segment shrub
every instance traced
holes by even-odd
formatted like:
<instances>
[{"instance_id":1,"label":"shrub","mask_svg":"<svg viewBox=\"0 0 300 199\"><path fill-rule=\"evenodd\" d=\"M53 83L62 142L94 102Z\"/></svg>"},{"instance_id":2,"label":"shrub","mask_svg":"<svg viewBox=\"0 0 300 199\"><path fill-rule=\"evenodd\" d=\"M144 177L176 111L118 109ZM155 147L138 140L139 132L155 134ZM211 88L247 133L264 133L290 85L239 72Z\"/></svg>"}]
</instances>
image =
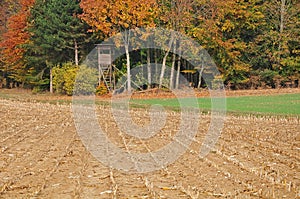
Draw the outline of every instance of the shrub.
<instances>
[{"instance_id":1,"label":"shrub","mask_svg":"<svg viewBox=\"0 0 300 199\"><path fill-rule=\"evenodd\" d=\"M260 72L260 78L268 87L272 87L275 88L275 78L279 76L277 75L279 75L277 71L275 71L268 69L266 69Z\"/></svg>"},{"instance_id":2,"label":"shrub","mask_svg":"<svg viewBox=\"0 0 300 199\"><path fill-rule=\"evenodd\" d=\"M76 85L75 85L73 93L77 95L81 94L82 95L86 95L90 94L95 93L96 89L96 86L98 82L98 72L96 69L85 66L87 65L82 65L78 71L77 73L76 80Z\"/></svg>"},{"instance_id":3,"label":"shrub","mask_svg":"<svg viewBox=\"0 0 300 199\"><path fill-rule=\"evenodd\" d=\"M34 88L33 86L32 93L33 94L38 94L43 92L43 91L39 86L35 86Z\"/></svg>"},{"instance_id":4,"label":"shrub","mask_svg":"<svg viewBox=\"0 0 300 199\"><path fill-rule=\"evenodd\" d=\"M105 82L101 82L101 84L97 86L96 90L96 94L99 95L103 95L108 93L108 91L107 86L103 83Z\"/></svg>"},{"instance_id":5,"label":"shrub","mask_svg":"<svg viewBox=\"0 0 300 199\"><path fill-rule=\"evenodd\" d=\"M62 94L64 93L63 90L63 85L64 83L63 76L65 72L64 69L59 67L60 66L56 66L52 68L53 80L53 88L55 92Z\"/></svg>"},{"instance_id":6,"label":"shrub","mask_svg":"<svg viewBox=\"0 0 300 199\"><path fill-rule=\"evenodd\" d=\"M54 91L60 94L65 94L69 95L76 94L84 94L84 95L93 93L95 92L95 88L97 84L97 70L92 68L90 68L84 65L80 66L76 66L71 63L66 63L61 66L57 66L52 69L53 77L53 85ZM75 84L76 81L76 86Z\"/></svg>"},{"instance_id":7,"label":"shrub","mask_svg":"<svg viewBox=\"0 0 300 199\"><path fill-rule=\"evenodd\" d=\"M65 74L64 72L63 78L64 80L64 84L63 88L66 94L68 95L72 95L73 93L74 86L75 82L76 74L78 70L78 67L72 67L74 68L69 68L67 72Z\"/></svg>"},{"instance_id":8,"label":"shrub","mask_svg":"<svg viewBox=\"0 0 300 199\"><path fill-rule=\"evenodd\" d=\"M78 70L78 66L73 65L73 63L66 63L61 66L62 67L58 66L53 67L52 71L53 75L53 87L54 91L60 94L63 94L72 95L72 92L74 88L74 85L76 74Z\"/></svg>"}]
</instances>

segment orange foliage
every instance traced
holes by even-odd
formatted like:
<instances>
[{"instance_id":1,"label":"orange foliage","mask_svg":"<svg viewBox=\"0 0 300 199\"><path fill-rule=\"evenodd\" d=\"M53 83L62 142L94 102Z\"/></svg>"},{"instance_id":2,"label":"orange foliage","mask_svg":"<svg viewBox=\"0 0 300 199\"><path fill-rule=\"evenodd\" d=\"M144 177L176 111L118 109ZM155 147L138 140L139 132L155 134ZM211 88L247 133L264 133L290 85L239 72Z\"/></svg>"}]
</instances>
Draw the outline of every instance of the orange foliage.
<instances>
[{"instance_id":1,"label":"orange foliage","mask_svg":"<svg viewBox=\"0 0 300 199\"><path fill-rule=\"evenodd\" d=\"M141 1L133 0L82 0L80 5L84 12L81 16L82 19L86 21L89 25L93 27L95 31L102 31L106 35L110 36L125 29L132 29L137 27L150 26L154 26L154 16L156 8L156 0L145 0Z\"/></svg>"},{"instance_id":2,"label":"orange foliage","mask_svg":"<svg viewBox=\"0 0 300 199\"><path fill-rule=\"evenodd\" d=\"M20 0L19 3L21 7L19 11L8 19L8 30L2 36L2 40L0 43L1 52L3 60L0 60L10 67L9 69L12 70L16 69L20 67L19 62L22 58L24 53L24 49L20 48L20 45L27 43L29 38L29 34L26 30L27 24L27 19L30 14L30 7L34 4L34 0Z\"/></svg>"}]
</instances>

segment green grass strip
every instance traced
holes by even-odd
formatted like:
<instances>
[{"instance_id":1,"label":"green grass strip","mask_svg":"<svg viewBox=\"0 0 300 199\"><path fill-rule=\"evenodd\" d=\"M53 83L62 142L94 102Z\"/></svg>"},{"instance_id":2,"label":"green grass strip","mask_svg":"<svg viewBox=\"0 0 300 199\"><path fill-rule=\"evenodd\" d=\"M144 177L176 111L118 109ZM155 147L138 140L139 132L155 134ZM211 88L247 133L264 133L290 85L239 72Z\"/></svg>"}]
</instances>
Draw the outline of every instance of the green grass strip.
<instances>
[{"instance_id":1,"label":"green grass strip","mask_svg":"<svg viewBox=\"0 0 300 199\"><path fill-rule=\"evenodd\" d=\"M299 93L295 94L282 94L278 95L258 96L250 96L228 97L226 98L227 108L227 112L232 113L243 113L277 115L300 115L300 94ZM162 105L166 108L171 108L180 109L179 103L177 99L146 99L142 100L131 100L132 106L140 107L144 105L145 106L150 106L156 104ZM209 111L211 108L211 98L198 98L198 102L200 110ZM185 100L191 100L186 98Z\"/></svg>"}]
</instances>

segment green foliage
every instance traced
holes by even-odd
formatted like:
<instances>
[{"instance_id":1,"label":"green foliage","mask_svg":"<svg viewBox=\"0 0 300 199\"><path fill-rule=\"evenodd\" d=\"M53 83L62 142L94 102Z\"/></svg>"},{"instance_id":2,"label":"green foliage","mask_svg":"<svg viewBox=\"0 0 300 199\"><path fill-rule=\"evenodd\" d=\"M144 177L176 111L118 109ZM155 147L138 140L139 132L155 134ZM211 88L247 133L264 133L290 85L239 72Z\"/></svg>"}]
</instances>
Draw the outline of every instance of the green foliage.
<instances>
[{"instance_id":1,"label":"green foliage","mask_svg":"<svg viewBox=\"0 0 300 199\"><path fill-rule=\"evenodd\" d=\"M289 78L290 79L300 79L300 56L296 57L288 57L283 59L281 63L283 67L281 71L281 74L285 77Z\"/></svg>"},{"instance_id":2,"label":"green foliage","mask_svg":"<svg viewBox=\"0 0 300 199\"><path fill-rule=\"evenodd\" d=\"M40 68L34 66L44 65L49 68L54 65L58 65L75 60L75 53L77 56L80 50L80 56L84 55L83 51L88 48L89 43L92 38L90 34L87 33L88 25L78 18L78 15L82 13L82 11L79 5L79 1L67 0L51 0L47 1L37 0L31 10L31 16L29 22L29 29L30 35L29 44L25 45L26 51L26 58L28 65L38 71ZM56 87L56 92L61 93L71 94L72 84L67 81L62 85L61 80L57 80L55 87ZM59 74L59 69L55 67L56 76ZM68 80L69 76L67 77L59 77L62 79ZM73 70L71 74L75 74Z\"/></svg>"},{"instance_id":3,"label":"green foliage","mask_svg":"<svg viewBox=\"0 0 300 199\"><path fill-rule=\"evenodd\" d=\"M32 92L32 94L39 94L45 91L45 90L38 86L34 86L36 87L33 87Z\"/></svg>"},{"instance_id":4,"label":"green foliage","mask_svg":"<svg viewBox=\"0 0 300 199\"><path fill-rule=\"evenodd\" d=\"M37 0L31 12L30 28L29 29L31 33L31 37L30 39L31 43L28 50L33 54L30 55L43 57L43 61L47 60L52 63L55 64L74 60L74 52L75 48L74 44L75 40L79 45L86 41L87 37L91 37L86 34L88 26L80 20L77 15L82 13L78 1L68 0L53 0L45 1L41 0Z\"/></svg>"},{"instance_id":5,"label":"green foliage","mask_svg":"<svg viewBox=\"0 0 300 199\"><path fill-rule=\"evenodd\" d=\"M262 71L261 70L260 75L261 79L266 85L271 87L275 87L275 77L279 76L278 75L278 72L268 69L266 69Z\"/></svg>"},{"instance_id":6,"label":"green foliage","mask_svg":"<svg viewBox=\"0 0 300 199\"><path fill-rule=\"evenodd\" d=\"M41 66L37 66L42 69L39 70L41 71L37 71L35 68L31 68L29 69L27 74L25 75L24 76L24 83L25 83L27 87L35 89L36 94L42 91L46 91L48 87L49 83L49 78L45 77L46 70L45 66L44 68ZM39 92L37 92L38 90Z\"/></svg>"},{"instance_id":7,"label":"green foliage","mask_svg":"<svg viewBox=\"0 0 300 199\"><path fill-rule=\"evenodd\" d=\"M262 70L267 69L262 74L264 80L267 80L266 84L270 84L270 78L265 78L267 73L272 76L272 73L268 69L272 70L278 76L282 79L294 79L293 74L299 73L299 59L296 57L299 57L300 23L299 21L300 17L300 2L293 0L266 0L261 4L261 8L263 11L264 17L261 22L265 26L261 26L260 33L257 37L254 38L250 51L251 55L250 63L253 65L255 70Z\"/></svg>"},{"instance_id":8,"label":"green foliage","mask_svg":"<svg viewBox=\"0 0 300 199\"><path fill-rule=\"evenodd\" d=\"M50 70L53 66L54 92L71 95L74 87L74 79L79 68L68 62L74 62L75 52L79 51L79 60L83 60L86 53L94 47L94 37L103 38L113 35L118 32L137 27L158 26L168 29L176 30L197 40L208 52L212 57L219 69L225 82L235 88L264 87L271 87L284 86L285 82L295 87L300 78L300 0L250 0L246 1L236 0L216 0L212 1L202 0L192 1L172 0L147 0L143 2L128 0L124 1L92 0L35 0L34 5L21 9L22 5L34 1L18 0L0 2L0 22L3 26L0 30L0 42L5 40L5 33L11 25L7 19L14 15L16 24L22 25L15 30L22 30L16 38L14 28L10 35L11 42L0 49L0 51L15 52L6 57L0 53L0 75L7 84L16 82L30 88L34 88L35 93L49 88ZM113 62L120 71L116 72L116 79L126 74L126 70L138 65L144 64L146 59L146 50L131 52L128 61L124 55ZM82 68L85 72L81 77L78 93L84 92L91 93L96 81L90 84L83 78L92 74L92 69ZM164 50L151 49L151 63L155 60L159 63L163 60ZM102 94L106 92L104 85L100 85L95 92ZM171 65L172 60L170 54L166 60L166 65ZM184 60L181 61L181 69L185 68ZM90 31L96 32L96 34L88 33Z\"/></svg>"}]
</instances>

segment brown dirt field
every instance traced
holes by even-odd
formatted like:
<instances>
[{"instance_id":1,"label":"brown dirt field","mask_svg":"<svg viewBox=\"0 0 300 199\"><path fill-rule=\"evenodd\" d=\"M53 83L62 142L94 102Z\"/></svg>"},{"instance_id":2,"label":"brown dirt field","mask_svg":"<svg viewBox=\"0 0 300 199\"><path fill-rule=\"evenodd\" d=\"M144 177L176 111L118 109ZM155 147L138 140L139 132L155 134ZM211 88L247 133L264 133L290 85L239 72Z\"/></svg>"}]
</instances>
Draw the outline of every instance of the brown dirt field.
<instances>
[{"instance_id":1,"label":"brown dirt field","mask_svg":"<svg viewBox=\"0 0 300 199\"><path fill-rule=\"evenodd\" d=\"M225 94L227 97L236 96L249 96L270 95L286 94L295 93L300 93L300 88L283 88L281 89L267 89L247 90L225 90ZM150 90L134 92L131 97L131 98L138 99L142 99L161 98L175 98L176 96L171 92L162 91L157 89L152 89ZM198 89L194 89L195 95L197 97L210 97L210 93L207 89L203 89L199 90ZM110 99L112 94L108 94L103 96L98 96L99 99ZM184 91L182 92L179 91L178 94L186 97L188 95ZM119 96L122 97L122 94Z\"/></svg>"},{"instance_id":2,"label":"brown dirt field","mask_svg":"<svg viewBox=\"0 0 300 199\"><path fill-rule=\"evenodd\" d=\"M300 93L300 88L284 88L280 89L267 89L247 90L226 90L224 94L228 97L233 96L248 96L269 95L285 94L294 93ZM176 97L170 92L163 92L156 90L158 89L154 89L151 91L143 91L134 93L132 97L135 98L169 98ZM207 89L203 89L201 90L195 89L195 95L198 97L209 97L210 95L209 91ZM184 94L186 93L183 93L184 97L185 96Z\"/></svg>"},{"instance_id":3,"label":"brown dirt field","mask_svg":"<svg viewBox=\"0 0 300 199\"><path fill-rule=\"evenodd\" d=\"M185 154L178 158L178 160L162 170L145 174L129 174L113 169L109 169L96 160L84 147L76 131L70 105L65 105L9 100L1 99L0 104L0 198L116 198L121 199L130 198L168 198L172 199L185 198L300 198L300 123L299 118L292 118L236 116L228 116L221 136L214 150L209 153L205 158L199 158L198 153L203 139L210 123L209 115L202 115L200 128L194 141ZM168 119L164 129L143 145L137 140L133 140L129 137L120 133L107 107L99 107L97 113L100 125L105 125L108 135L118 147L139 151L154 150L171 141L179 115L175 112L168 112ZM142 123L147 113L137 109L132 112L135 121Z\"/></svg>"}]
</instances>

